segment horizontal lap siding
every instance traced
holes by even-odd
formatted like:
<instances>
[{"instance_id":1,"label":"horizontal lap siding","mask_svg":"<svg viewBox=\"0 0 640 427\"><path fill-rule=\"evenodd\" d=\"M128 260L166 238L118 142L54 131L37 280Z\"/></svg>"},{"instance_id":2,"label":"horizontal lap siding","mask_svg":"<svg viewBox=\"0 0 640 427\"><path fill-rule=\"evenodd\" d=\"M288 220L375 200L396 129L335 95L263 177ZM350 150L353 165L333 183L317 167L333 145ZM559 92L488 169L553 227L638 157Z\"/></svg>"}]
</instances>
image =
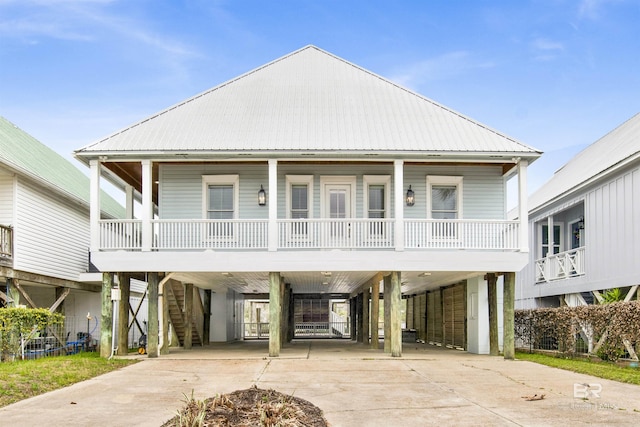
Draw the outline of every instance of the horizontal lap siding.
<instances>
[{"instance_id":1,"label":"horizontal lap siding","mask_svg":"<svg viewBox=\"0 0 640 427\"><path fill-rule=\"evenodd\" d=\"M79 273L87 271L89 242L89 224L88 211L83 212L81 208L64 203L48 194L45 191L19 180L16 199L16 222L14 232L15 244L14 269L71 280L78 280Z\"/></svg>"},{"instance_id":2,"label":"horizontal lap siding","mask_svg":"<svg viewBox=\"0 0 640 427\"><path fill-rule=\"evenodd\" d=\"M160 165L160 180L159 213L161 219L192 219L203 218L203 211L202 198L203 194L202 181L202 175L239 175L239 219L266 219L268 215L268 208L258 206L257 197L260 185L263 185L269 197L267 164L230 164L176 165Z\"/></svg>"},{"instance_id":3,"label":"horizontal lap siding","mask_svg":"<svg viewBox=\"0 0 640 427\"><path fill-rule=\"evenodd\" d=\"M5 225L13 225L13 194L14 184L13 177L7 174L3 174L0 168L0 224Z\"/></svg>"},{"instance_id":4,"label":"horizontal lap siding","mask_svg":"<svg viewBox=\"0 0 640 427\"><path fill-rule=\"evenodd\" d=\"M405 218L425 218L427 207L426 203L427 197L426 179L428 175L463 176L463 195L462 199L463 209L463 218L468 219L496 219L500 220L505 218L505 188L501 166L450 166L408 165L405 169L404 179L405 183L403 188L407 189L410 184L415 193L415 206L405 208Z\"/></svg>"},{"instance_id":5,"label":"horizontal lap siding","mask_svg":"<svg viewBox=\"0 0 640 427\"><path fill-rule=\"evenodd\" d=\"M187 219L202 218L202 175L238 174L240 179L240 219L268 218L268 209L257 205L257 193L261 185L266 189L269 200L272 193L268 186L268 167L267 163L245 164L228 164L179 165L160 165L160 218L169 219ZM500 167L486 166L450 166L406 165L403 192L411 185L416 194L416 205L410 208L405 207L405 218L426 218L426 175L442 175L463 176L463 212L466 219L504 219L505 206L504 185ZM393 164L297 164L279 163L278 168L278 217L285 218L287 209L285 205L286 185L286 175L313 175L313 217L317 218L321 217L321 193L320 180L321 176L355 176L357 193L356 200L356 217L364 217L363 194L363 175L389 175L391 179L389 194L390 218L393 214Z\"/></svg>"}]
</instances>

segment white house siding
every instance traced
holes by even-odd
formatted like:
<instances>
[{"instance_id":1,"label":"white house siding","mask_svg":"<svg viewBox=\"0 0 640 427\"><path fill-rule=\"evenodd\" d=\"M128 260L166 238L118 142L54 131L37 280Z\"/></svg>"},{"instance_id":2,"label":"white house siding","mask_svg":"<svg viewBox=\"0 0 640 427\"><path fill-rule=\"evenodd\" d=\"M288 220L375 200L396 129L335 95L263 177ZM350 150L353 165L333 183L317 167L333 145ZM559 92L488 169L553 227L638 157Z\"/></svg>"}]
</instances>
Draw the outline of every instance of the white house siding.
<instances>
[{"instance_id":1,"label":"white house siding","mask_svg":"<svg viewBox=\"0 0 640 427\"><path fill-rule=\"evenodd\" d=\"M88 263L89 231L89 222L88 213L83 212L81 208L64 203L46 191L31 185L23 180L19 179L16 195L16 211L14 269L70 280L77 280L79 273L86 271Z\"/></svg>"},{"instance_id":2,"label":"white house siding","mask_svg":"<svg viewBox=\"0 0 640 427\"><path fill-rule=\"evenodd\" d=\"M0 224L5 225L13 225L13 207L14 179L12 175L7 173L0 167Z\"/></svg>"},{"instance_id":3,"label":"white house siding","mask_svg":"<svg viewBox=\"0 0 640 427\"><path fill-rule=\"evenodd\" d=\"M627 286L640 283L640 271L637 266L637 261L640 257L640 228L637 223L640 218L640 167L636 166L622 171L604 182L596 183L570 199L565 199L550 207L543 213L537 213L531 217L529 226L530 242L537 242L537 229L535 223L545 218L552 212L557 214L556 218L570 220L576 216L576 208L580 203L584 202L585 237L584 241L585 251L585 274L577 277L544 283L535 284L535 261L540 255L537 245L530 254L530 262L518 275L518 283L516 297L516 308L528 308L536 306L535 298ZM568 233L565 226L565 242Z\"/></svg>"},{"instance_id":4,"label":"white house siding","mask_svg":"<svg viewBox=\"0 0 640 427\"><path fill-rule=\"evenodd\" d=\"M267 219L268 209L257 205L257 193L261 185L266 189L268 200L272 193L268 187L268 168L266 163L250 163L238 164L223 164L181 165L160 165L160 184L159 209L160 219L193 219L202 217L202 175L238 174L240 184L239 217L247 219ZM405 209L405 218L426 218L426 175L440 175L463 176L463 213L465 218L476 219L504 219L505 206L504 195L505 188L500 166L447 166L405 165L404 190L411 184L416 196L416 205ZM388 175L392 178L388 196L393 199L393 164L292 164L283 162L278 164L278 216L282 218L286 217L285 195L286 191L286 175L313 175L313 217L321 217L320 196L321 191L320 180L321 176L356 176L356 217L363 217L363 175ZM390 215L394 216L393 203L390 203Z\"/></svg>"}]
</instances>

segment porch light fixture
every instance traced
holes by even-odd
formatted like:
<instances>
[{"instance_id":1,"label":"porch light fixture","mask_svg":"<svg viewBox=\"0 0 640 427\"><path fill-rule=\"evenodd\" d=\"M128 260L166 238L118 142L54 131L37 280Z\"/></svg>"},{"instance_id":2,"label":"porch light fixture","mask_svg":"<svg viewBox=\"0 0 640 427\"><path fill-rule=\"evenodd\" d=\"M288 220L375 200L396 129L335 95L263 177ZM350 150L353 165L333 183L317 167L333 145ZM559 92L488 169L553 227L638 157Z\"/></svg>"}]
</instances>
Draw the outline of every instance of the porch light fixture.
<instances>
[{"instance_id":1,"label":"porch light fixture","mask_svg":"<svg viewBox=\"0 0 640 427\"><path fill-rule=\"evenodd\" d=\"M409 206L413 206L415 202L415 196L414 192L411 188L411 186L410 184L408 191L407 189L406 198L406 205Z\"/></svg>"},{"instance_id":2,"label":"porch light fixture","mask_svg":"<svg viewBox=\"0 0 640 427\"><path fill-rule=\"evenodd\" d=\"M259 191L258 192L258 202L259 206L265 206L266 204L266 192L263 187L263 185L261 185L261 187Z\"/></svg>"},{"instance_id":3,"label":"porch light fixture","mask_svg":"<svg viewBox=\"0 0 640 427\"><path fill-rule=\"evenodd\" d=\"M584 228L584 217L581 216L579 219L578 224L578 228L581 230L585 229Z\"/></svg>"}]
</instances>

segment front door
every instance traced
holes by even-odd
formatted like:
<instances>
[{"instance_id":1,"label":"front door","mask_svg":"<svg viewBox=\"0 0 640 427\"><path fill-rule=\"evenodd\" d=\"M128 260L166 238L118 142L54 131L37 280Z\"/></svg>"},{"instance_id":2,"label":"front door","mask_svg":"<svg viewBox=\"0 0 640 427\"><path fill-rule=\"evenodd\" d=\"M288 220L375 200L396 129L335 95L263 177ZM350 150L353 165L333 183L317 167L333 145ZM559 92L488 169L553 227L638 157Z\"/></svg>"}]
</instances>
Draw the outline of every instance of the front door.
<instances>
[{"instance_id":1,"label":"front door","mask_svg":"<svg viewBox=\"0 0 640 427\"><path fill-rule=\"evenodd\" d=\"M351 225L348 219L352 217L351 206L351 195L352 189L351 184L328 184L325 186L324 209L324 218L327 219L328 226L326 230L328 239L327 244L331 247L343 247L348 246L351 238Z\"/></svg>"}]
</instances>

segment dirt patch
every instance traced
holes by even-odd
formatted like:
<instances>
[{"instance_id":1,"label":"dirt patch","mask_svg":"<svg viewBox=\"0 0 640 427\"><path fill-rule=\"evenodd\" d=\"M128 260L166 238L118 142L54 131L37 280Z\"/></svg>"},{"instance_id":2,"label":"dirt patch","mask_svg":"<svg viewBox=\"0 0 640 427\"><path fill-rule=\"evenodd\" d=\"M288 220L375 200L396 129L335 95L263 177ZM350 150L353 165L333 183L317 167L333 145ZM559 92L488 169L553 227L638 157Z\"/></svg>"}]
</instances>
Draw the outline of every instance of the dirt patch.
<instances>
[{"instance_id":1,"label":"dirt patch","mask_svg":"<svg viewBox=\"0 0 640 427\"><path fill-rule=\"evenodd\" d=\"M328 423L324 418L320 409L308 401L272 390L265 390L254 387L248 389L240 390L199 401L189 398L185 400L186 405L175 417L165 423L162 427L183 426L237 426L241 427L258 426L273 427L277 426L288 427L308 426L313 427L327 427Z\"/></svg>"}]
</instances>

